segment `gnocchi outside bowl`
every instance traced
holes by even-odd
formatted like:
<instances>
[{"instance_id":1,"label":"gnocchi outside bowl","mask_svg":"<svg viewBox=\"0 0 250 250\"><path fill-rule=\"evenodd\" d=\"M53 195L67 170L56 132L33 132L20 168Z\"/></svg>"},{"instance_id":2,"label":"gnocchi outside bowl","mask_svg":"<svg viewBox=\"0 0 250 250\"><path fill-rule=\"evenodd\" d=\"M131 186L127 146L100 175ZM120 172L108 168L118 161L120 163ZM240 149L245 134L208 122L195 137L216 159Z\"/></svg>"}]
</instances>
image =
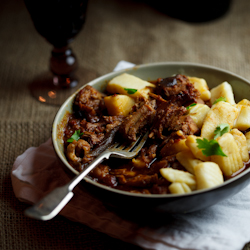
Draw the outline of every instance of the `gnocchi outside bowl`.
<instances>
[{"instance_id":1,"label":"gnocchi outside bowl","mask_svg":"<svg viewBox=\"0 0 250 250\"><path fill-rule=\"evenodd\" d=\"M198 190L185 194L144 194L132 193L115 189L98 183L87 177L79 184L89 194L103 201L103 203L114 208L119 208L119 210L134 211L148 211L168 213L188 213L203 209L213 205L236 194L248 185L250 180L250 168L248 168L234 177L215 187L206 189ZM232 86L236 102L250 97L250 82L247 80L231 72L211 66L199 64L182 62L161 62L141 65L125 70L110 73L100 77L87 84L102 92L104 91L109 80L125 72L133 75L145 80L150 81L171 76L175 74L182 74L202 78L206 80L210 89L226 81ZM75 96L80 89L84 87L83 86L67 99L58 111L53 122L52 135L53 146L57 155L65 167L65 171L72 176L79 174L68 162L64 153L63 139L64 131L67 121L67 114L72 111L72 106Z\"/></svg>"}]
</instances>

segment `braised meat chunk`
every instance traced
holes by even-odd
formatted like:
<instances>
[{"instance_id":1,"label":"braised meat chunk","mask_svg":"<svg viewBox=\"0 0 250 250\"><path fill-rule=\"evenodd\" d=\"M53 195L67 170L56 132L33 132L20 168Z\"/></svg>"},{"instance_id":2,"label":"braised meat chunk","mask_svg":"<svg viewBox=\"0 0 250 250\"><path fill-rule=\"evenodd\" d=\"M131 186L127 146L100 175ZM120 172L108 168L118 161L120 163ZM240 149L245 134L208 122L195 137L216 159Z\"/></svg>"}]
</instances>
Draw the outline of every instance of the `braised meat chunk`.
<instances>
[{"instance_id":1,"label":"braised meat chunk","mask_svg":"<svg viewBox=\"0 0 250 250\"><path fill-rule=\"evenodd\" d=\"M156 107L156 101L154 100L146 100L144 101L143 101L138 109L130 114L125 118L123 123L121 124L119 132L120 132L124 139L128 140L129 141L136 141L136 135L141 132L141 131L147 127L148 128L151 124L155 115L156 111L155 109Z\"/></svg>"},{"instance_id":2,"label":"braised meat chunk","mask_svg":"<svg viewBox=\"0 0 250 250\"><path fill-rule=\"evenodd\" d=\"M201 101L199 97L200 97L200 93L189 80L187 76L179 74L173 77L163 78L159 78L156 83L156 86L155 93L162 96L165 99L177 104L179 106L187 106L193 103L196 103Z\"/></svg>"},{"instance_id":3,"label":"braised meat chunk","mask_svg":"<svg viewBox=\"0 0 250 250\"><path fill-rule=\"evenodd\" d=\"M115 176L114 175L110 175L110 168L108 166L101 164L100 164L90 172L90 175L94 178L95 178L101 182L109 186L114 187L117 185L117 180Z\"/></svg>"},{"instance_id":4,"label":"braised meat chunk","mask_svg":"<svg viewBox=\"0 0 250 250\"><path fill-rule=\"evenodd\" d=\"M94 122L99 120L99 116L102 112L104 108L104 103L103 99L104 95L92 87L88 85L81 90L79 92L76 96L74 103L74 111L76 115L77 116L83 118L81 117L86 117L87 121Z\"/></svg>"},{"instance_id":5,"label":"braised meat chunk","mask_svg":"<svg viewBox=\"0 0 250 250\"><path fill-rule=\"evenodd\" d=\"M157 183L158 179L158 175L157 174L151 175L146 175L140 174L134 177L128 178L127 178L124 176L123 175L118 177L118 182L123 185L127 186L138 187L148 187L152 186L152 185Z\"/></svg>"},{"instance_id":6,"label":"braised meat chunk","mask_svg":"<svg viewBox=\"0 0 250 250\"><path fill-rule=\"evenodd\" d=\"M118 115L120 116L103 116L103 118L106 124L106 131L107 133L112 132L110 131L116 128L116 127L121 125L124 119L124 116Z\"/></svg>"},{"instance_id":7,"label":"braised meat chunk","mask_svg":"<svg viewBox=\"0 0 250 250\"><path fill-rule=\"evenodd\" d=\"M167 138L172 132L175 132L181 130L185 135L194 134L199 130L197 126L190 116L187 115L187 111L185 107L181 106L179 106L175 103L169 102L162 102L157 108L153 123L149 137L155 139L159 139L163 140Z\"/></svg>"}]
</instances>

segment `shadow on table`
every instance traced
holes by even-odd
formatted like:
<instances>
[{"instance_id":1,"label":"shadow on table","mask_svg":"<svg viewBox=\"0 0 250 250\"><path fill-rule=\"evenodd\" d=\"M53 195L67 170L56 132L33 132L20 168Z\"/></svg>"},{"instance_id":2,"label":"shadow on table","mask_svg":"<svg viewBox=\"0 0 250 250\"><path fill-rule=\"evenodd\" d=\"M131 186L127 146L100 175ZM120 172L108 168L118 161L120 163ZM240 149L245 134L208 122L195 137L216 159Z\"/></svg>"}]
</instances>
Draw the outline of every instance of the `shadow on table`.
<instances>
[{"instance_id":1,"label":"shadow on table","mask_svg":"<svg viewBox=\"0 0 250 250\"><path fill-rule=\"evenodd\" d=\"M138 2L143 2L147 4L170 17L182 20L183 21L194 23L198 23L211 21L222 17L229 12L231 4L231 0L209 0L205 1L195 0L164 0L166 1L158 0L135 0Z\"/></svg>"}]
</instances>

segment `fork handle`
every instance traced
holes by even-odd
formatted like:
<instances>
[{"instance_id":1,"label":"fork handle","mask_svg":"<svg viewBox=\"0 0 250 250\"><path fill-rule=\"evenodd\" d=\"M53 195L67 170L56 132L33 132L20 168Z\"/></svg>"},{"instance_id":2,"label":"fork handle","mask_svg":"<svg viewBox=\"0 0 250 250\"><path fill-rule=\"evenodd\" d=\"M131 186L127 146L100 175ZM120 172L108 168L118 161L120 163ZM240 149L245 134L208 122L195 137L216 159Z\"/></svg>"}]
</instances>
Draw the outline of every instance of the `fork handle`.
<instances>
[{"instance_id":1,"label":"fork handle","mask_svg":"<svg viewBox=\"0 0 250 250\"><path fill-rule=\"evenodd\" d=\"M63 208L70 200L73 196L74 194L72 191L77 184L93 169L105 158L107 159L109 158L111 154L110 152L105 152L105 151L99 155L93 162L88 165L86 169L83 170L80 174L75 177L67 184L61 187L59 187L54 190L34 205L29 208L25 210L25 215L29 217L41 220L49 220L55 217Z\"/></svg>"}]
</instances>

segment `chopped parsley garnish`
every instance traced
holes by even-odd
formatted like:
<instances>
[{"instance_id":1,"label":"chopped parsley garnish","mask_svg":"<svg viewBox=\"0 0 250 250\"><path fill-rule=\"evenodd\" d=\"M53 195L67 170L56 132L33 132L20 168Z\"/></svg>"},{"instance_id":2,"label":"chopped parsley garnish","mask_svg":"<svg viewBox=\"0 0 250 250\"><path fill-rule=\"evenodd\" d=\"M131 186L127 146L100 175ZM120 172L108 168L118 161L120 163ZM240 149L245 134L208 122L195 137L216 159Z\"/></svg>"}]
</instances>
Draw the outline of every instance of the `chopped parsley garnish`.
<instances>
[{"instance_id":1,"label":"chopped parsley garnish","mask_svg":"<svg viewBox=\"0 0 250 250\"><path fill-rule=\"evenodd\" d=\"M74 140L78 141L80 139L83 134L84 133L81 133L80 129L78 130L76 130L72 136L66 141L69 142L73 142Z\"/></svg>"},{"instance_id":2,"label":"chopped parsley garnish","mask_svg":"<svg viewBox=\"0 0 250 250\"><path fill-rule=\"evenodd\" d=\"M210 140L210 141L205 138L203 140L201 139L196 139L197 144L199 149L203 149L202 151L203 155L208 156L216 155L223 156L227 156L222 150L218 142L215 140L214 139Z\"/></svg>"},{"instance_id":3,"label":"chopped parsley garnish","mask_svg":"<svg viewBox=\"0 0 250 250\"><path fill-rule=\"evenodd\" d=\"M217 98L213 104L215 104L221 101L227 102L226 101L228 100L224 97L219 97L218 100Z\"/></svg>"},{"instance_id":4,"label":"chopped parsley garnish","mask_svg":"<svg viewBox=\"0 0 250 250\"><path fill-rule=\"evenodd\" d=\"M197 105L197 103L193 103L186 107L187 111L188 110L192 107L196 105Z\"/></svg>"},{"instance_id":5,"label":"chopped parsley garnish","mask_svg":"<svg viewBox=\"0 0 250 250\"><path fill-rule=\"evenodd\" d=\"M215 134L214 139L215 139L219 137L228 132L229 132L230 128L229 124L225 123L221 123L223 124L218 125L215 130L214 133Z\"/></svg>"},{"instance_id":6,"label":"chopped parsley garnish","mask_svg":"<svg viewBox=\"0 0 250 250\"><path fill-rule=\"evenodd\" d=\"M124 90L126 90L128 94L133 94L137 92L137 89L128 88L124 88Z\"/></svg>"}]
</instances>

